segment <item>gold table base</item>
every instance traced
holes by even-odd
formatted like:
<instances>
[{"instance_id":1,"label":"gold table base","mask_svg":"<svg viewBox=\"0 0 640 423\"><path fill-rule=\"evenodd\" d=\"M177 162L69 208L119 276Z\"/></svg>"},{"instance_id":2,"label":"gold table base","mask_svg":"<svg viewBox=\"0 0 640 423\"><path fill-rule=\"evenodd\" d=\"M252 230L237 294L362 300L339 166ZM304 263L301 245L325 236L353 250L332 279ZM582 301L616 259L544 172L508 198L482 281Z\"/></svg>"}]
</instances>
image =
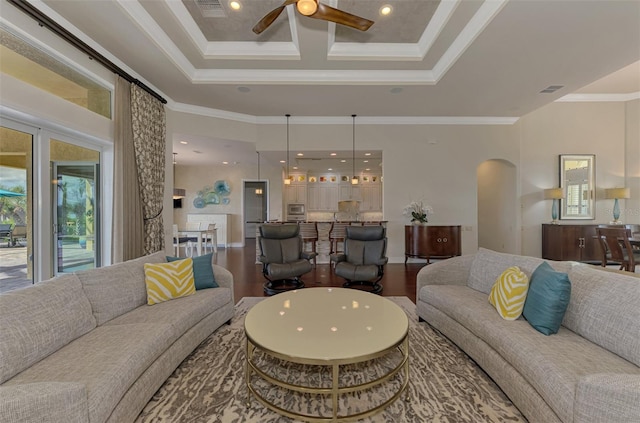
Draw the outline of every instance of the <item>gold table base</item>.
<instances>
[{"instance_id":1,"label":"gold table base","mask_svg":"<svg viewBox=\"0 0 640 423\"><path fill-rule=\"evenodd\" d=\"M341 360L299 360L285 355L262 349L259 345L254 344L248 336L246 340L245 381L247 389L247 406L249 408L252 394L261 403L268 408L284 416L311 422L345 422L358 420L379 413L400 397L401 393L406 392L406 400L409 398L408 386L409 378L409 347L408 333L396 344L387 349L361 357ZM267 374L253 360L256 349L276 358L286 361L304 365L332 366L332 388L315 387L292 384ZM282 408L261 395L253 386L251 380L254 373L268 383L296 392L326 395L331 395L332 405L332 416L319 416L303 414ZM338 415L338 398L340 394L360 392L382 384L395 376L402 371L403 380L399 389L390 398L370 409L352 414ZM339 387L340 366L359 363L382 357L397 349L402 353L402 359L393 369L377 378L368 382L354 385Z\"/></svg>"}]
</instances>

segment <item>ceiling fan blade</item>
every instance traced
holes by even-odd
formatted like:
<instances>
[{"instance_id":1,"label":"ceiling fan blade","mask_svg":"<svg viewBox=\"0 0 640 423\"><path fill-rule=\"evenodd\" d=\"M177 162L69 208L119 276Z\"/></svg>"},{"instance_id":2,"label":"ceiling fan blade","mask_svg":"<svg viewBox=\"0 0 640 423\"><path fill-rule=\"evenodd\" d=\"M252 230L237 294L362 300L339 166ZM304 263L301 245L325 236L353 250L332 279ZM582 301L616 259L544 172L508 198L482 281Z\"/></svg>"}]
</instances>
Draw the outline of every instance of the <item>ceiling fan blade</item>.
<instances>
[{"instance_id":1,"label":"ceiling fan blade","mask_svg":"<svg viewBox=\"0 0 640 423\"><path fill-rule=\"evenodd\" d=\"M270 12L261 19L252 29L254 33L259 34L263 32L266 29L275 21L285 8L287 6L291 4L297 3L298 0L286 0L282 5L275 9Z\"/></svg>"},{"instance_id":2,"label":"ceiling fan blade","mask_svg":"<svg viewBox=\"0 0 640 423\"><path fill-rule=\"evenodd\" d=\"M375 22L329 6L318 1L318 8L316 12L309 17L333 22L354 28L365 32Z\"/></svg>"}]
</instances>

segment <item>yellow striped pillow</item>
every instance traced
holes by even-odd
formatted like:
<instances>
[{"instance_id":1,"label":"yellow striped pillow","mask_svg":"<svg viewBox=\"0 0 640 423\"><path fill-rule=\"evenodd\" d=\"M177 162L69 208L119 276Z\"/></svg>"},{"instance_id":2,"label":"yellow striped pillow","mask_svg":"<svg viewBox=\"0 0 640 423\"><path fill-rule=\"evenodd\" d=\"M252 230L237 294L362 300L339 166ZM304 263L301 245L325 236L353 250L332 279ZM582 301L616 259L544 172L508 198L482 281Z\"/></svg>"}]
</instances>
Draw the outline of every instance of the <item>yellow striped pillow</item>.
<instances>
[{"instance_id":1,"label":"yellow striped pillow","mask_svg":"<svg viewBox=\"0 0 640 423\"><path fill-rule=\"evenodd\" d=\"M195 292L195 287L193 271L193 260L190 258L167 263L155 264L148 263L144 264L145 278L145 282L147 290L148 305L152 305L169 300L194 294Z\"/></svg>"},{"instance_id":2,"label":"yellow striped pillow","mask_svg":"<svg viewBox=\"0 0 640 423\"><path fill-rule=\"evenodd\" d=\"M522 313L528 290L529 282L527 275L522 272L518 266L508 267L498 278L491 289L489 297L489 301L496 309L502 318L506 320L516 320Z\"/></svg>"}]
</instances>

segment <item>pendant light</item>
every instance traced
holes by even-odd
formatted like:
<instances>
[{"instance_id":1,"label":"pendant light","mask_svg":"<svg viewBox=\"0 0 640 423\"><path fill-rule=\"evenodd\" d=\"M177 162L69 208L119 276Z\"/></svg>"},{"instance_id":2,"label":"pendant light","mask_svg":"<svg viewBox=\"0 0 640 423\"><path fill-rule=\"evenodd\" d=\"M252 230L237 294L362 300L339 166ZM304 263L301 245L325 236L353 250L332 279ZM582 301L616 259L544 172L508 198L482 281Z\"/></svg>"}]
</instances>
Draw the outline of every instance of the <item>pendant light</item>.
<instances>
[{"instance_id":1,"label":"pendant light","mask_svg":"<svg viewBox=\"0 0 640 423\"><path fill-rule=\"evenodd\" d=\"M261 152L257 151L258 159L258 181L261 181L260 174L260 153ZM255 194L260 196L261 195L263 194L263 191L261 187L259 187L255 189Z\"/></svg>"},{"instance_id":2,"label":"pendant light","mask_svg":"<svg viewBox=\"0 0 640 423\"><path fill-rule=\"evenodd\" d=\"M360 182L355 172L355 122L356 114L353 114L352 117L353 124L352 135L353 133L352 142L352 168L353 174L352 179L351 181L352 185L356 185Z\"/></svg>"},{"instance_id":3,"label":"pendant light","mask_svg":"<svg viewBox=\"0 0 640 423\"><path fill-rule=\"evenodd\" d=\"M286 149L287 156L286 157L286 177L284 181L285 186L286 185L290 185L291 184L291 180L289 174L289 119L291 115L290 114L286 114L286 140L287 144Z\"/></svg>"},{"instance_id":4,"label":"pendant light","mask_svg":"<svg viewBox=\"0 0 640 423\"><path fill-rule=\"evenodd\" d=\"M175 188L175 168L177 163L176 158L177 153L173 152L173 186L174 184L173 193L173 199L180 199L185 197L186 195L186 190L181 188Z\"/></svg>"}]
</instances>

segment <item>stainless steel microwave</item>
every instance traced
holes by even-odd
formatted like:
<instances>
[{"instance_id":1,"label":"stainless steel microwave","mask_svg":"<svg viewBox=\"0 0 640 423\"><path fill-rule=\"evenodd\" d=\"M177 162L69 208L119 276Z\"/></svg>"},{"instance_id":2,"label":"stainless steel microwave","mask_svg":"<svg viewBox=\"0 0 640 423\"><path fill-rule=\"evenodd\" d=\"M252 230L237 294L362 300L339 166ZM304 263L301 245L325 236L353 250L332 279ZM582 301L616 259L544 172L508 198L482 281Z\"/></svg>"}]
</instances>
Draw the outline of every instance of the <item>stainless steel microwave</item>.
<instances>
[{"instance_id":1,"label":"stainless steel microwave","mask_svg":"<svg viewBox=\"0 0 640 423\"><path fill-rule=\"evenodd\" d=\"M305 213L305 205L303 204L288 204L287 207L287 214L291 216L297 216L304 215Z\"/></svg>"}]
</instances>

